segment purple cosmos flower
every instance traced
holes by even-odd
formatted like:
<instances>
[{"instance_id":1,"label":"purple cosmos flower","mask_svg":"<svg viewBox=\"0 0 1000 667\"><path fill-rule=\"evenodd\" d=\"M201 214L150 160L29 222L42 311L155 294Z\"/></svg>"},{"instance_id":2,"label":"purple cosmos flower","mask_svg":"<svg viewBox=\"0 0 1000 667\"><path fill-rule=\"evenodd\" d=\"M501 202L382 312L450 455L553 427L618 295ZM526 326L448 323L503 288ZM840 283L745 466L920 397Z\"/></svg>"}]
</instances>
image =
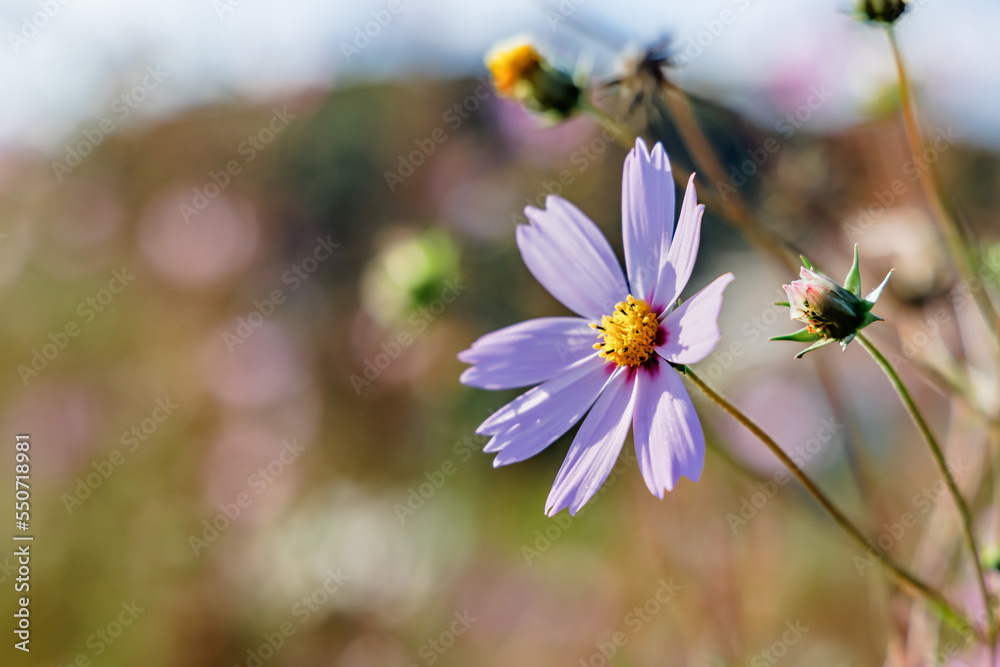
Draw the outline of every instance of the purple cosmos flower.
<instances>
[{"instance_id":1,"label":"purple cosmos flower","mask_svg":"<svg viewBox=\"0 0 1000 667\"><path fill-rule=\"evenodd\" d=\"M476 431L492 437L483 450L495 454L494 467L522 461L545 449L588 413L575 437L546 502L546 511L550 516L567 507L573 515L598 491L617 460L631 423L640 470L650 491L660 499L683 475L697 482L704 464L704 435L683 381L667 362L680 365L698 362L709 354L721 336L717 323L724 290L734 277L726 273L678 307L674 307L691 274L697 254L704 205L698 205L692 175L674 232L675 193L669 158L659 142L651 152L640 138L626 159L623 178L623 236L628 278L624 275L612 249L595 224L569 202L553 194L547 198L545 211L528 206L525 211L531 224L517 227L517 243L528 269L553 296L581 317L549 317L530 320L487 334L458 356L471 365L460 377L464 384L491 390L537 385L494 413Z\"/></svg>"}]
</instances>

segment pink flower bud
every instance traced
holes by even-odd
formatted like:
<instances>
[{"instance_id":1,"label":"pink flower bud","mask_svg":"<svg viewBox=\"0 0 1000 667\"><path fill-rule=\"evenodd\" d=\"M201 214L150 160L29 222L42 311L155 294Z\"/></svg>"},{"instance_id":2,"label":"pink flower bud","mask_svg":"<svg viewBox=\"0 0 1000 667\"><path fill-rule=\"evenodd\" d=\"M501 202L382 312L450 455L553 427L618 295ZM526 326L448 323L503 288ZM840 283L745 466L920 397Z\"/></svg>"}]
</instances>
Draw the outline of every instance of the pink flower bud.
<instances>
[{"instance_id":1,"label":"pink flower bud","mask_svg":"<svg viewBox=\"0 0 1000 667\"><path fill-rule=\"evenodd\" d=\"M800 279L783 286L789 301L791 318L806 323L809 332L818 334L824 338L838 340L845 338L856 331L861 325L868 310L862 300L829 278L804 267L800 270Z\"/></svg>"}]
</instances>

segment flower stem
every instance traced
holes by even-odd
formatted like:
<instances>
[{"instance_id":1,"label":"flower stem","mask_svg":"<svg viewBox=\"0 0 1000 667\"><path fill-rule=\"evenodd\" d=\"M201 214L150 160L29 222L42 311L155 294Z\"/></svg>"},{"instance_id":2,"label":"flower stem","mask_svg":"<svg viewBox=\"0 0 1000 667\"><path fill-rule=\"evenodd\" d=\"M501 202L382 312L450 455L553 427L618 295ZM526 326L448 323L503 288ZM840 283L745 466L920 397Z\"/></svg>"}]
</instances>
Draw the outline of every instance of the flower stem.
<instances>
[{"instance_id":1,"label":"flower stem","mask_svg":"<svg viewBox=\"0 0 1000 667\"><path fill-rule=\"evenodd\" d=\"M962 223L954 206L947 197L935 164L931 163L919 170L920 182L930 205L942 229L954 262L973 294L974 299L995 338L1000 321L984 286L976 290L971 289L981 265L981 261L968 229ZM885 28L896 67L901 108L910 152L916 160L924 154L924 143L921 137L908 77L894 28L887 24Z\"/></svg>"},{"instance_id":2,"label":"flower stem","mask_svg":"<svg viewBox=\"0 0 1000 667\"><path fill-rule=\"evenodd\" d=\"M973 559L979 587L986 608L988 621L988 636L995 641L996 631L993 611L973 530L971 512L948 467L942 451L936 439L919 409L897 373L890 363L862 333L858 332L857 339L886 374L931 450L935 462L953 498L961 516L964 538Z\"/></svg>"},{"instance_id":3,"label":"flower stem","mask_svg":"<svg viewBox=\"0 0 1000 667\"><path fill-rule=\"evenodd\" d=\"M775 441L754 422L726 399L712 389L688 367L686 371L687 376L698 388L768 447L845 532L860 546L870 553L879 553L878 547L847 517L833 503ZM899 580L902 588L915 598L923 597L939 616L961 633L978 632L965 617L954 609L941 593L883 554L877 561Z\"/></svg>"}]
</instances>

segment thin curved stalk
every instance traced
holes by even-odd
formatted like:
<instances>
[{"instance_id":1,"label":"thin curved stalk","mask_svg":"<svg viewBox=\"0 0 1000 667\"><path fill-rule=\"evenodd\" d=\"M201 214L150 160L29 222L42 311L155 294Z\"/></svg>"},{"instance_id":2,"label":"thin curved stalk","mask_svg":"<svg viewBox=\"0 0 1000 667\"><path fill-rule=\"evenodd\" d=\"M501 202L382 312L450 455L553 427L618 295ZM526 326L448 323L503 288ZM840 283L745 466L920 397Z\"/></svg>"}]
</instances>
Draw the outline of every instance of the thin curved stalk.
<instances>
[{"instance_id":1,"label":"thin curved stalk","mask_svg":"<svg viewBox=\"0 0 1000 667\"><path fill-rule=\"evenodd\" d=\"M988 636L995 640L996 630L992 606L973 529L971 512L948 467L942 450L924 417L892 365L862 333L858 332L857 339L882 369L899 395L904 405L929 447L935 462L961 515L964 540L973 559L978 584L987 613L988 623Z\"/></svg>"},{"instance_id":2,"label":"thin curved stalk","mask_svg":"<svg viewBox=\"0 0 1000 667\"><path fill-rule=\"evenodd\" d=\"M920 181L926 197L942 229L954 262L966 283L971 286L977 278L981 263L979 255L968 230L963 224L945 192L934 163L918 169ZM886 31L897 71L901 110L910 151L914 159L920 159L925 150L916 116L909 80L893 27L886 24ZM974 299L996 340L996 333L1000 322L986 289L970 290Z\"/></svg>"},{"instance_id":3,"label":"thin curved stalk","mask_svg":"<svg viewBox=\"0 0 1000 667\"><path fill-rule=\"evenodd\" d=\"M846 516L834 504L776 442L752 420L709 386L688 367L685 373L698 388L768 447L834 520L859 546L877 553L879 548ZM901 588L917 599L924 599L939 616L961 633L973 632L979 637L979 632L963 615L956 611L940 592L911 573L904 567L883 554L877 561L900 582Z\"/></svg>"}]
</instances>

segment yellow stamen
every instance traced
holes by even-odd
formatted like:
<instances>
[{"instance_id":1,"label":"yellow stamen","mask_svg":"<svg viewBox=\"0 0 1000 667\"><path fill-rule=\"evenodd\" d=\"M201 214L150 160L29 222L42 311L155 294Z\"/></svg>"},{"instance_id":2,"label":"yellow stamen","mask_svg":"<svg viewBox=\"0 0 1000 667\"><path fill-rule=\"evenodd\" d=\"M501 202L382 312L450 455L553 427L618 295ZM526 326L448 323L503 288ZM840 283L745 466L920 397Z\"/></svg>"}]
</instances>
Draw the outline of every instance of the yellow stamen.
<instances>
[{"instance_id":1,"label":"yellow stamen","mask_svg":"<svg viewBox=\"0 0 1000 667\"><path fill-rule=\"evenodd\" d=\"M625 301L617 303L614 312L611 316L603 316L600 325L592 323L590 326L601 331L602 342L594 344L594 348L601 350L599 356L623 366L638 366L646 362L654 352L659 324L657 316L644 301L635 299L630 294Z\"/></svg>"},{"instance_id":2,"label":"yellow stamen","mask_svg":"<svg viewBox=\"0 0 1000 667\"><path fill-rule=\"evenodd\" d=\"M515 97L518 83L529 79L532 74L540 68L542 59L536 49L529 43L521 42L511 46L501 45L487 56L487 65L491 72L497 91L504 95Z\"/></svg>"}]
</instances>

